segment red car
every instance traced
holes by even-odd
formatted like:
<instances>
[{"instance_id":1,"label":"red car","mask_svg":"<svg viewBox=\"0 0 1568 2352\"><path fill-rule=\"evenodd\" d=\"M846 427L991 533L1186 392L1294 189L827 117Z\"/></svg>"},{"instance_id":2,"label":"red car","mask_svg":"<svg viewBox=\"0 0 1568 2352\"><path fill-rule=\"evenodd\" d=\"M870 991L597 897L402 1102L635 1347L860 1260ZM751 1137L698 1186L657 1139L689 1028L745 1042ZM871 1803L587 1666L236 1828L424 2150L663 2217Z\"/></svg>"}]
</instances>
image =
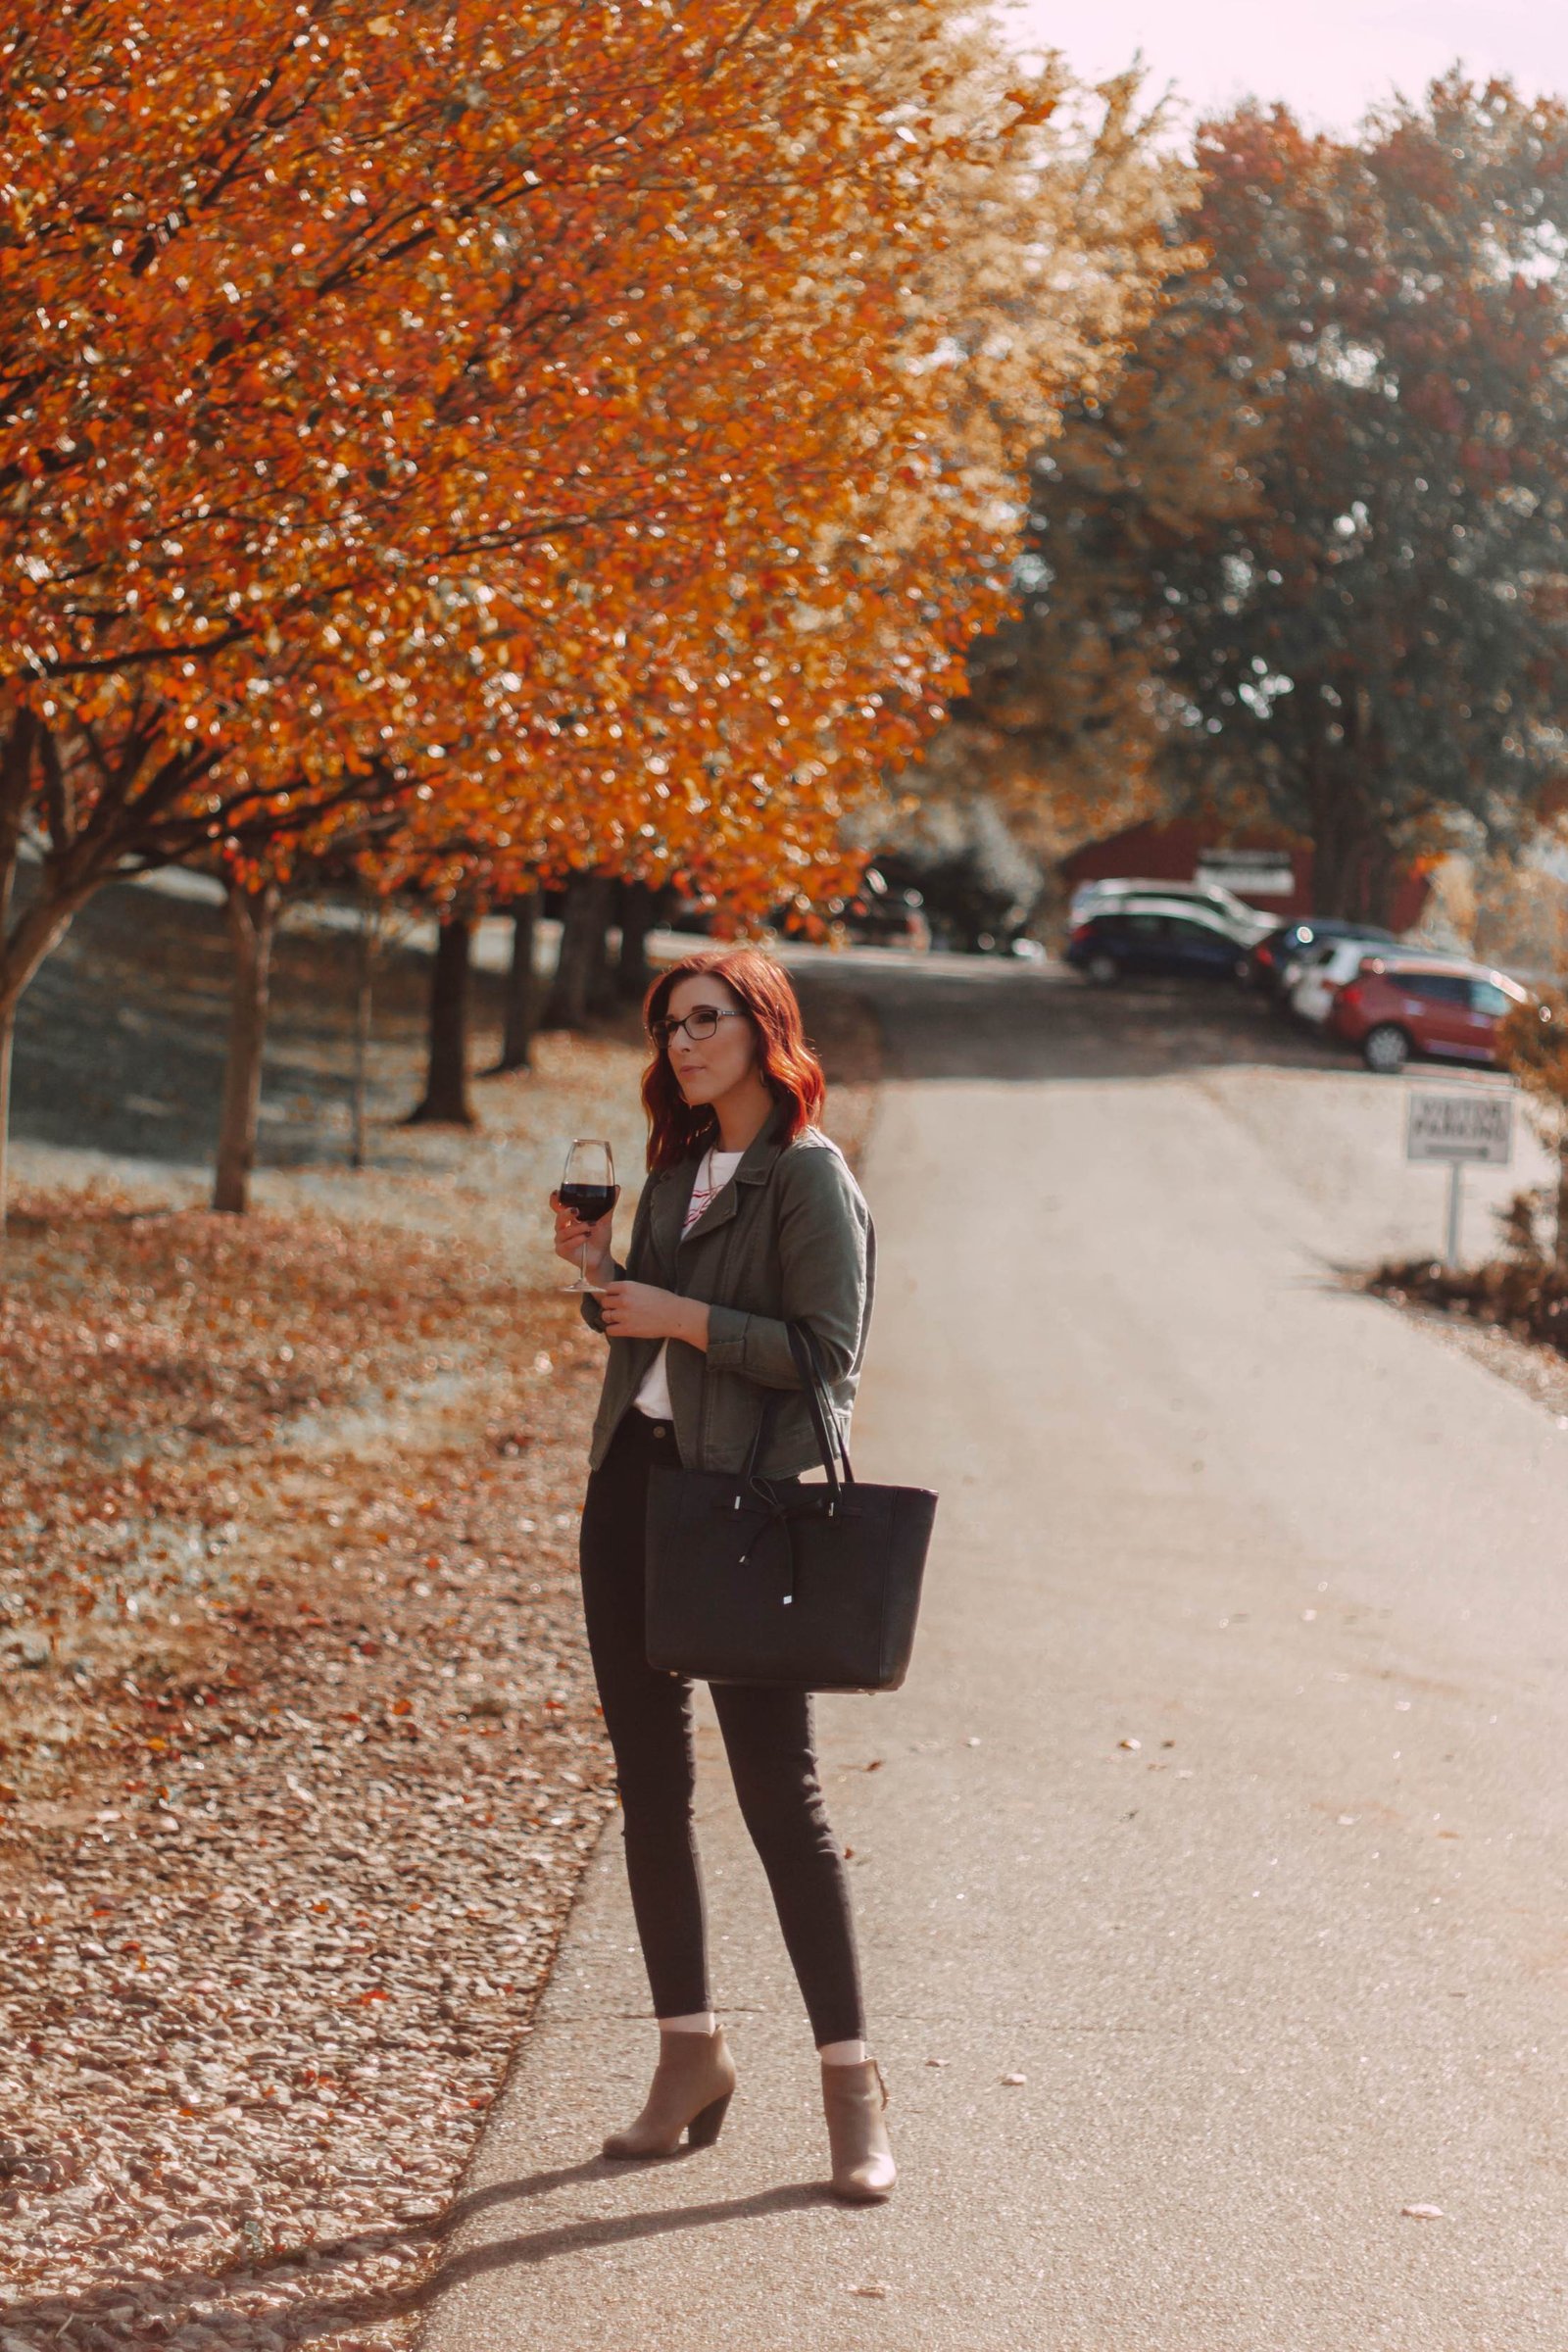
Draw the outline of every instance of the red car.
<instances>
[{"instance_id":1,"label":"red car","mask_svg":"<svg viewBox=\"0 0 1568 2352\"><path fill-rule=\"evenodd\" d=\"M1381 1074L1398 1074L1412 1054L1494 1065L1499 1023L1515 1004L1530 1002L1527 990L1493 967L1383 955L1365 957L1354 977L1340 989L1329 1013L1328 1029L1359 1050L1368 1069Z\"/></svg>"}]
</instances>

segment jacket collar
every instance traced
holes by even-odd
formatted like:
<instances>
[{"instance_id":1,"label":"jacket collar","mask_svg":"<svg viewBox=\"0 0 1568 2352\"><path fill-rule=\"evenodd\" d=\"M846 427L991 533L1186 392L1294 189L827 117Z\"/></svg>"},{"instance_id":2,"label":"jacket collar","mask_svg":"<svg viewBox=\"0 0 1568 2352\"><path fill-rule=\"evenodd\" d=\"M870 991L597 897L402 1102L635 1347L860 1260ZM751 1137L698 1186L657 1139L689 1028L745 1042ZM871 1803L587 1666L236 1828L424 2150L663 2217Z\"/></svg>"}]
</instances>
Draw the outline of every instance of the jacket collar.
<instances>
[{"instance_id":1,"label":"jacket collar","mask_svg":"<svg viewBox=\"0 0 1568 2352\"><path fill-rule=\"evenodd\" d=\"M781 1103L775 1106L762 1128L747 1149L736 1171L735 1181L754 1184L764 1182L774 1163L786 1146L787 1105Z\"/></svg>"},{"instance_id":2,"label":"jacket collar","mask_svg":"<svg viewBox=\"0 0 1568 2352\"><path fill-rule=\"evenodd\" d=\"M739 1203L738 1187L743 1184L757 1186L764 1184L786 1144L787 1109L781 1103L772 1113L745 1152L730 1183L726 1184L687 1233L683 1229L697 1175L708 1149L670 1172L673 1180L665 1189L668 1231L676 1248L725 1224L736 1215Z\"/></svg>"}]
</instances>

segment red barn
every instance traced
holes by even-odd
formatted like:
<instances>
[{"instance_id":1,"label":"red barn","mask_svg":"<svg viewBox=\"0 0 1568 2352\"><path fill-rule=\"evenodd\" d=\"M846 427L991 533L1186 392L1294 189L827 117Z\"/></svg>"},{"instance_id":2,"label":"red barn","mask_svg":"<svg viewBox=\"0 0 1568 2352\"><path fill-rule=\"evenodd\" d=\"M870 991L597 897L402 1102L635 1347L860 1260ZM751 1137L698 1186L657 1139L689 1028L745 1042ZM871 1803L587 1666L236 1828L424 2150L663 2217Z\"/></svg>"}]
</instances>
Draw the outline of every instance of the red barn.
<instances>
[{"instance_id":1,"label":"red barn","mask_svg":"<svg viewBox=\"0 0 1568 2352\"><path fill-rule=\"evenodd\" d=\"M1084 882L1122 877L1223 883L1246 900L1285 921L1317 912L1312 888L1313 851L1294 836L1260 826L1233 838L1221 825L1197 819L1143 822L1073 852L1057 866L1069 892ZM1404 870L1396 886L1388 927L1400 934L1418 923L1428 892L1426 875L1414 867Z\"/></svg>"}]
</instances>

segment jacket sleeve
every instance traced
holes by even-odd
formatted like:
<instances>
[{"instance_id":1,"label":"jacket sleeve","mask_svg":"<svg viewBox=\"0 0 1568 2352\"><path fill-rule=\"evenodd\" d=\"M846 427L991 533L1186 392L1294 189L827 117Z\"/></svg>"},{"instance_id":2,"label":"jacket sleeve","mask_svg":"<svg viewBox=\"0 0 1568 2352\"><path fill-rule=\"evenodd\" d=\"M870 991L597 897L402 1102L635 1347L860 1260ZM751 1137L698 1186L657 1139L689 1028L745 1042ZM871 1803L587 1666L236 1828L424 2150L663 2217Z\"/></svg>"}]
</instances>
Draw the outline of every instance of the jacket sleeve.
<instances>
[{"instance_id":1,"label":"jacket sleeve","mask_svg":"<svg viewBox=\"0 0 1568 2352\"><path fill-rule=\"evenodd\" d=\"M815 1149L793 1155L778 1223L783 1319L717 1304L710 1307L708 1358L713 1369L736 1372L769 1389L799 1389L802 1383L789 1348L786 1320L808 1324L818 1344L829 1384L847 1378L859 1357L866 1310L871 1231L869 1211L850 1169L836 1150Z\"/></svg>"},{"instance_id":2,"label":"jacket sleeve","mask_svg":"<svg viewBox=\"0 0 1568 2352\"><path fill-rule=\"evenodd\" d=\"M602 1310L597 1294L585 1291L580 1298L580 1315L589 1327L602 1335L606 1336ZM624 1279L626 1269L616 1260L612 1260L612 1280ZM571 1286L564 1286L568 1292Z\"/></svg>"},{"instance_id":3,"label":"jacket sleeve","mask_svg":"<svg viewBox=\"0 0 1568 2352\"><path fill-rule=\"evenodd\" d=\"M612 1257L612 1280L625 1279L629 1270L637 1264L642 1245L645 1238L652 1186L651 1181L645 1181L640 1193L634 1216L626 1262ZM580 1298L580 1315L590 1328L606 1337L602 1310L598 1298L594 1293L586 1292Z\"/></svg>"}]
</instances>

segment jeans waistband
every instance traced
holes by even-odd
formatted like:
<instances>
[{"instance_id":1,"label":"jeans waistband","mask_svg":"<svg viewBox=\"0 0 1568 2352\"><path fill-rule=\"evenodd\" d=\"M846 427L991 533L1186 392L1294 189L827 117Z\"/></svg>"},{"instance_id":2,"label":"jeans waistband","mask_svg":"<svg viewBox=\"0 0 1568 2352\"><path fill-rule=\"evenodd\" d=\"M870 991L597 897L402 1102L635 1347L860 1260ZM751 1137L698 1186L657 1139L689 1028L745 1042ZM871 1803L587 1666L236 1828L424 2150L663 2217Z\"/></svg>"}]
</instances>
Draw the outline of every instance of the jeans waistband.
<instances>
[{"instance_id":1,"label":"jeans waistband","mask_svg":"<svg viewBox=\"0 0 1568 2352\"><path fill-rule=\"evenodd\" d=\"M618 1446L624 1443L645 1446L649 1450L675 1453L675 1431L673 1420L652 1418L632 1406L624 1413L615 1431L613 1443Z\"/></svg>"}]
</instances>

